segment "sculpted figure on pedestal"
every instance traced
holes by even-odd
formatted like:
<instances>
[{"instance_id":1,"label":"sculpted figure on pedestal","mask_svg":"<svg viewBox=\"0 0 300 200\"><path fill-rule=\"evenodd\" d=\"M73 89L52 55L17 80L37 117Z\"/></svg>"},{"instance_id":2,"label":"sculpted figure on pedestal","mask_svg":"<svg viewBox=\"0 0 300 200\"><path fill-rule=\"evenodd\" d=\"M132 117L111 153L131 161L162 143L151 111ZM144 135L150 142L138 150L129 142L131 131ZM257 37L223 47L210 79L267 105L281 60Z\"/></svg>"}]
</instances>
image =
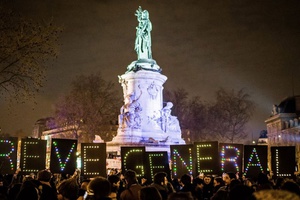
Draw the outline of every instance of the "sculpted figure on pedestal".
<instances>
[{"instance_id":1,"label":"sculpted figure on pedestal","mask_svg":"<svg viewBox=\"0 0 300 200\"><path fill-rule=\"evenodd\" d=\"M121 107L119 121L119 126L123 128L132 128L137 129L141 127L141 118L139 113L143 110L138 102L139 99L142 94L142 92L140 89L140 95L137 97L136 97L134 92L133 92L129 94L125 97L125 104Z\"/></svg>"},{"instance_id":2,"label":"sculpted figure on pedestal","mask_svg":"<svg viewBox=\"0 0 300 200\"><path fill-rule=\"evenodd\" d=\"M164 132L173 131L180 131L180 127L179 122L177 118L177 117L171 115L171 108L173 107L173 103L171 102L167 102L166 106L162 109L162 116L161 121L162 129Z\"/></svg>"},{"instance_id":3,"label":"sculpted figure on pedestal","mask_svg":"<svg viewBox=\"0 0 300 200\"><path fill-rule=\"evenodd\" d=\"M143 11L141 7L139 7L135 14L139 23L136 29L135 51L137 52L138 58L139 59L152 59L151 44L151 35L150 33L152 29L152 25L149 19L149 14L147 10L145 10Z\"/></svg>"}]
</instances>

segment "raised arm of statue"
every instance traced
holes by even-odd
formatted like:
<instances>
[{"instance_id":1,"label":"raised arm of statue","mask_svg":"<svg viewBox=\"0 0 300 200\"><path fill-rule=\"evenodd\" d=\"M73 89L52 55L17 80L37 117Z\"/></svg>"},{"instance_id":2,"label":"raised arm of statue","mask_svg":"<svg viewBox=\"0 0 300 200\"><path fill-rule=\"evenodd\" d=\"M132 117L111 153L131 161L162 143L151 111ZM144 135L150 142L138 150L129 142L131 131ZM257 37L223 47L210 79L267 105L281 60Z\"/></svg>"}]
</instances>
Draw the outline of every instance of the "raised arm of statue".
<instances>
[{"instance_id":1,"label":"raised arm of statue","mask_svg":"<svg viewBox=\"0 0 300 200\"><path fill-rule=\"evenodd\" d=\"M137 52L138 58L139 59L152 59L151 44L151 35L152 25L149 18L149 14L147 10L145 10L143 11L141 7L139 7L135 14L139 23L136 29L135 51Z\"/></svg>"}]
</instances>

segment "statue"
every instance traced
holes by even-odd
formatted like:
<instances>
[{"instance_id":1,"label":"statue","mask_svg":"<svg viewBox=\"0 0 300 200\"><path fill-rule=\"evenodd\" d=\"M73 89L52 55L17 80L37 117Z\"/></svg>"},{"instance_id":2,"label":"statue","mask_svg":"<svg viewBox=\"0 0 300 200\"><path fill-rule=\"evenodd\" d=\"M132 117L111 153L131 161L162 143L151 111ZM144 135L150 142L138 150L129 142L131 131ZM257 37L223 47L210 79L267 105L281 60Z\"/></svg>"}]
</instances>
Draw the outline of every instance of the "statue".
<instances>
[{"instance_id":1,"label":"statue","mask_svg":"<svg viewBox=\"0 0 300 200\"><path fill-rule=\"evenodd\" d=\"M149 14L147 10L144 10L144 12L140 6L139 7L135 14L139 23L136 29L135 51L137 52L138 58L139 59L152 59L151 44L151 35L150 33L152 29L152 25L149 19Z\"/></svg>"},{"instance_id":2,"label":"statue","mask_svg":"<svg viewBox=\"0 0 300 200\"><path fill-rule=\"evenodd\" d=\"M103 143L106 141L102 140L102 139L99 135L95 135L95 140L93 140L93 143Z\"/></svg>"},{"instance_id":3,"label":"statue","mask_svg":"<svg viewBox=\"0 0 300 200\"><path fill-rule=\"evenodd\" d=\"M137 15L138 25L136 28L136 37L134 50L138 53L137 54L138 59L127 66L127 70L126 73L132 72L136 72L142 70L157 72L161 73L162 69L158 66L156 62L152 57L151 44L152 44L151 40L151 36L152 24L149 19L149 14L147 10L141 10L143 9L139 6L135 13L135 17Z\"/></svg>"},{"instance_id":4,"label":"statue","mask_svg":"<svg viewBox=\"0 0 300 200\"><path fill-rule=\"evenodd\" d=\"M162 112L161 125L162 129L164 132L173 131L177 132L180 131L180 127L179 122L177 118L177 117L171 115L171 108L173 107L173 103L171 102L167 102L166 106L160 111Z\"/></svg>"},{"instance_id":5,"label":"statue","mask_svg":"<svg viewBox=\"0 0 300 200\"><path fill-rule=\"evenodd\" d=\"M135 93L134 92L130 94L125 97L125 104L122 106L120 111L119 126L123 128L132 128L137 129L141 127L141 118L139 114L142 110L142 109L139 103L138 102L139 99L142 94L142 90L140 94L136 99Z\"/></svg>"},{"instance_id":6,"label":"statue","mask_svg":"<svg viewBox=\"0 0 300 200\"><path fill-rule=\"evenodd\" d=\"M279 114L280 110L280 108L276 105L274 104L272 108L272 114L273 116Z\"/></svg>"}]
</instances>

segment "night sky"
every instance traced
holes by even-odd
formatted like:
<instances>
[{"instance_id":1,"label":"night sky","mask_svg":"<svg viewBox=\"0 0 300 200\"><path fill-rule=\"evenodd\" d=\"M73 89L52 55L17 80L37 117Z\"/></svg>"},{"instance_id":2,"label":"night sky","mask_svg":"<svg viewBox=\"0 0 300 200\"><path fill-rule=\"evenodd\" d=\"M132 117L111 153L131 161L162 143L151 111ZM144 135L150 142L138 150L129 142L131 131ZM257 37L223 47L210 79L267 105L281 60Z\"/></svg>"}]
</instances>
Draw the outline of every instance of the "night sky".
<instances>
[{"instance_id":1,"label":"night sky","mask_svg":"<svg viewBox=\"0 0 300 200\"><path fill-rule=\"evenodd\" d=\"M21 129L30 135L35 122L41 118L53 116L54 104L61 95L70 89L70 82L77 76L81 74L89 75L101 71L104 78L113 81L119 87L121 100L122 96L122 89L118 82L118 75L122 75L126 70L127 65L138 58L134 50L135 34L135 28L138 23L134 14L139 5L149 11L153 29L151 33L152 39L152 55L168 78L164 86L168 89L184 88L193 96L200 96L203 101L211 101L214 97L214 92L220 88L239 90L243 88L257 105L254 115L248 125L248 131L257 137L260 131L266 128L264 121L271 115L272 104L278 104L286 97L300 94L300 27L300 1L293 0L289 1L282 0L276 1L253 1L245 0L225 1L173 0L44 0L13 0L8 2L11 9L27 17L37 20L45 19L47 22L52 16L55 24L64 28L60 41L61 45L59 57L47 71L47 81L44 85L43 92L37 95L36 104L32 101L19 105L9 110L6 102L0 101L0 126L3 132L12 134Z\"/></svg>"}]
</instances>

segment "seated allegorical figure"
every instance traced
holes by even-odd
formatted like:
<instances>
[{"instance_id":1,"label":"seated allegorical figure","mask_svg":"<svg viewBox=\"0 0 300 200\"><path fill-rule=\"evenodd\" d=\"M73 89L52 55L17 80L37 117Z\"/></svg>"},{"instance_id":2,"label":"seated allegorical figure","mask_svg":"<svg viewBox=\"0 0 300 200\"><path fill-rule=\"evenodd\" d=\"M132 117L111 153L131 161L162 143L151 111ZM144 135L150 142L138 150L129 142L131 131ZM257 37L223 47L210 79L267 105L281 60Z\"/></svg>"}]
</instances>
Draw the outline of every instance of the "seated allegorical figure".
<instances>
[{"instance_id":1,"label":"seated allegorical figure","mask_svg":"<svg viewBox=\"0 0 300 200\"><path fill-rule=\"evenodd\" d=\"M137 129L141 127L141 118L139 113L143 110L142 109L139 102L138 101L142 93L142 91L137 99L134 92L129 94L125 97L125 103L121 108L119 118L119 126L123 128L133 128Z\"/></svg>"},{"instance_id":2,"label":"seated allegorical figure","mask_svg":"<svg viewBox=\"0 0 300 200\"><path fill-rule=\"evenodd\" d=\"M173 103L171 102L167 102L166 106L161 110L161 125L162 129L164 132L173 131L180 131L179 121L178 120L176 116L172 116L171 113L171 108L173 107Z\"/></svg>"}]
</instances>

